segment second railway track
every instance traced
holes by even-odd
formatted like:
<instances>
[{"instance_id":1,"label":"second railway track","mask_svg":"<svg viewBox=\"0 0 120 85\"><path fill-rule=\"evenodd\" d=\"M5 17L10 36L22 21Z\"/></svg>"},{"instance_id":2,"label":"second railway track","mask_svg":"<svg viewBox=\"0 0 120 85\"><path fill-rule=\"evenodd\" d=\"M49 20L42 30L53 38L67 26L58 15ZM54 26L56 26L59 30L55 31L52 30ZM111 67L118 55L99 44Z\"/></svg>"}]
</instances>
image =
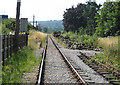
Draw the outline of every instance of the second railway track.
<instances>
[{"instance_id":1,"label":"second railway track","mask_svg":"<svg viewBox=\"0 0 120 85\"><path fill-rule=\"evenodd\" d=\"M94 84L92 83L96 83L90 78L92 77L89 77L87 73L82 70L81 69L80 67L74 64L75 61L72 62L72 59L66 59L69 57L66 57L56 44L52 38L48 37L48 45L46 47L47 50L44 50L44 54L42 55L45 57L46 55L46 58L44 58L42 58L46 60L42 60L41 67L40 71L39 76L38 84L41 85L50 83L51 84L57 83L60 84L58 83L66 84L64 83L70 84L74 83L79 84L77 83L85 85L90 83Z\"/></svg>"}]
</instances>

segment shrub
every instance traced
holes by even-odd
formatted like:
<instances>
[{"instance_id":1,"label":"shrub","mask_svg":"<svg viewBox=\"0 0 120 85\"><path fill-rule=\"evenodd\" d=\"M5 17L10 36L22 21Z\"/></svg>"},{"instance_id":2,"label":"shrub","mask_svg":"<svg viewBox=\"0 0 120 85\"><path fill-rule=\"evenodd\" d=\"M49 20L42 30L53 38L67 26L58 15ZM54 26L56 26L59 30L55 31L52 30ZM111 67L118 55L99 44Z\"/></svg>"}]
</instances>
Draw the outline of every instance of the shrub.
<instances>
[{"instance_id":1,"label":"shrub","mask_svg":"<svg viewBox=\"0 0 120 85\"><path fill-rule=\"evenodd\" d=\"M79 43L84 43L86 45L92 45L97 46L98 38L96 35L91 36L87 35L82 35L78 34L77 36L77 33L69 32L62 34L63 37L68 37L72 40L74 40Z\"/></svg>"}]
</instances>

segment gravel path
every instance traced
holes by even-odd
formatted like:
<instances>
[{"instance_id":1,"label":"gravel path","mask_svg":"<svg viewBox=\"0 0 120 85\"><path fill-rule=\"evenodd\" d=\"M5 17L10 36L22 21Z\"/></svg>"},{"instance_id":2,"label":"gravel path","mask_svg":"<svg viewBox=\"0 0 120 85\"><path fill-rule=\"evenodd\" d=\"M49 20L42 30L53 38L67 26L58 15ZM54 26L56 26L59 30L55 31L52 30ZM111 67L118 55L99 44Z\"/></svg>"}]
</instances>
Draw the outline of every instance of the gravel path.
<instances>
[{"instance_id":1,"label":"gravel path","mask_svg":"<svg viewBox=\"0 0 120 85\"><path fill-rule=\"evenodd\" d=\"M65 54L69 61L71 61L74 67L80 68L83 72L87 73L88 75L92 80L93 81L96 83L108 83L108 81L107 81L101 76L88 66L76 55L80 55L79 51L80 53L80 51L85 53L90 56L94 56L96 52L97 53L101 53L99 52L94 51L82 50L75 50L67 49L63 47L59 44L58 45L64 54Z\"/></svg>"},{"instance_id":2,"label":"gravel path","mask_svg":"<svg viewBox=\"0 0 120 85\"><path fill-rule=\"evenodd\" d=\"M45 83L77 83L77 79L75 77L72 73L70 69L69 69L61 56L58 51L55 47L49 37L48 40L48 45L46 58L45 67L44 82Z\"/></svg>"},{"instance_id":3,"label":"gravel path","mask_svg":"<svg viewBox=\"0 0 120 85\"><path fill-rule=\"evenodd\" d=\"M103 52L91 50L78 50L81 51L83 53L84 53L89 56L96 56L94 55L99 54L103 53Z\"/></svg>"}]
</instances>

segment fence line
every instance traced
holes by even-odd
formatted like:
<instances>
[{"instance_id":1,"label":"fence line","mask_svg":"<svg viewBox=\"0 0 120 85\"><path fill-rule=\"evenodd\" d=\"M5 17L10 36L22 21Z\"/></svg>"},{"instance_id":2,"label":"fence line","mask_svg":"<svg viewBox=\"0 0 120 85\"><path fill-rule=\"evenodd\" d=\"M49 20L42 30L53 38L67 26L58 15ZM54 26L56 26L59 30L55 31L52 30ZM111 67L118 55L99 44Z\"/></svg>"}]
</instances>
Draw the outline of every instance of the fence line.
<instances>
[{"instance_id":1,"label":"fence line","mask_svg":"<svg viewBox=\"0 0 120 85\"><path fill-rule=\"evenodd\" d=\"M3 39L0 39L2 41L0 43L2 43L2 47L1 45L2 48L0 52L0 53L2 57L2 63L4 66L4 62L9 58L12 56L12 52L14 51L15 46L14 41L15 43L15 35L0 35L0 37ZM20 34L19 36L19 40L18 43L19 41L18 45L20 49L21 48L25 46L27 46L28 39L28 35L26 34Z\"/></svg>"}]
</instances>

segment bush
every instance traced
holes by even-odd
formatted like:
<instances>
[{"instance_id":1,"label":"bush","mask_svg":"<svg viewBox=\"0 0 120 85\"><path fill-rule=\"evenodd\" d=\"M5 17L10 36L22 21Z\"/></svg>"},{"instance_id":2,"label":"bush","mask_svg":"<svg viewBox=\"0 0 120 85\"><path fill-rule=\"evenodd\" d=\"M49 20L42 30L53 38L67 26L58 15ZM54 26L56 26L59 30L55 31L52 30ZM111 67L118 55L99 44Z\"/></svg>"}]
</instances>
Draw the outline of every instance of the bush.
<instances>
[{"instance_id":1,"label":"bush","mask_svg":"<svg viewBox=\"0 0 120 85\"><path fill-rule=\"evenodd\" d=\"M15 26L16 24L15 19L10 19L12 18L8 19L3 19L2 22L2 34L5 35L9 34L10 30L13 31L15 31Z\"/></svg>"},{"instance_id":2,"label":"bush","mask_svg":"<svg viewBox=\"0 0 120 85\"><path fill-rule=\"evenodd\" d=\"M61 35L64 37L68 37L73 33L71 32L65 32L65 33Z\"/></svg>"},{"instance_id":3,"label":"bush","mask_svg":"<svg viewBox=\"0 0 120 85\"><path fill-rule=\"evenodd\" d=\"M79 35L78 42L81 43L81 42L85 44L86 45L92 45L97 46L97 42L98 38L96 35L91 36L85 35Z\"/></svg>"},{"instance_id":4,"label":"bush","mask_svg":"<svg viewBox=\"0 0 120 85\"><path fill-rule=\"evenodd\" d=\"M87 35L79 35L81 34L77 35L77 33L69 32L68 32L61 35L64 37L68 37L72 40L74 40L79 43L84 43L86 45L92 45L97 46L98 38L96 35L91 36Z\"/></svg>"}]
</instances>

